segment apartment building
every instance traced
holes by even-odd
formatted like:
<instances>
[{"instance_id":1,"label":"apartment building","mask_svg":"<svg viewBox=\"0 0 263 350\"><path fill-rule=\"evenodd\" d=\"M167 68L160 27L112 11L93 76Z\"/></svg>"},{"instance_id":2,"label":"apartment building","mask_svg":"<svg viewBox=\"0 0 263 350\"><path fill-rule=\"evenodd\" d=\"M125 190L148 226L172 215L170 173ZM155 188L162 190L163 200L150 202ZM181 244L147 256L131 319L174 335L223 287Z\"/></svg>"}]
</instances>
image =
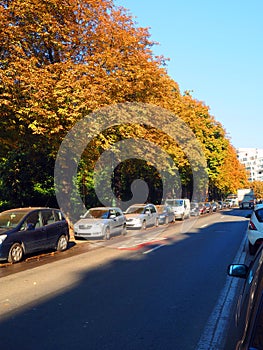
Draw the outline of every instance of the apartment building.
<instances>
[{"instance_id":1,"label":"apartment building","mask_svg":"<svg viewBox=\"0 0 263 350\"><path fill-rule=\"evenodd\" d=\"M263 181L263 149L251 148L239 148L235 151L237 151L237 155L240 162L240 163L244 164L249 174L249 181Z\"/></svg>"}]
</instances>

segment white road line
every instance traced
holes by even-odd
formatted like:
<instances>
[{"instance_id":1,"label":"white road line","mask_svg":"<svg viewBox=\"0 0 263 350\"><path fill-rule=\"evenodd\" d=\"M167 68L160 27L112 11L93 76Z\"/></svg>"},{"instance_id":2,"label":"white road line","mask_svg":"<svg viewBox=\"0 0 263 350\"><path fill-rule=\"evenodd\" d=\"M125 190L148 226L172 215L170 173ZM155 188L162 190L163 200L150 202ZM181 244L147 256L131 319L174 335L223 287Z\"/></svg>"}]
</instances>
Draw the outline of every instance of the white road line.
<instances>
[{"instance_id":1,"label":"white road line","mask_svg":"<svg viewBox=\"0 0 263 350\"><path fill-rule=\"evenodd\" d=\"M213 311L210 316L203 333L195 350L223 350L224 348L225 339L224 336L228 325L231 307L235 297L236 291L238 284L238 279L229 277L217 301L217 303ZM244 247L246 239L246 235L242 242L235 258L234 262L244 263L246 256L246 252L244 252Z\"/></svg>"},{"instance_id":2,"label":"white road line","mask_svg":"<svg viewBox=\"0 0 263 350\"><path fill-rule=\"evenodd\" d=\"M205 224L200 227L202 228L209 226L207 225L209 224Z\"/></svg>"},{"instance_id":3,"label":"white road line","mask_svg":"<svg viewBox=\"0 0 263 350\"><path fill-rule=\"evenodd\" d=\"M144 252L143 253L143 254L147 254L152 252L156 250L161 248L162 247L167 246L164 244L157 246L151 249Z\"/></svg>"}]
</instances>

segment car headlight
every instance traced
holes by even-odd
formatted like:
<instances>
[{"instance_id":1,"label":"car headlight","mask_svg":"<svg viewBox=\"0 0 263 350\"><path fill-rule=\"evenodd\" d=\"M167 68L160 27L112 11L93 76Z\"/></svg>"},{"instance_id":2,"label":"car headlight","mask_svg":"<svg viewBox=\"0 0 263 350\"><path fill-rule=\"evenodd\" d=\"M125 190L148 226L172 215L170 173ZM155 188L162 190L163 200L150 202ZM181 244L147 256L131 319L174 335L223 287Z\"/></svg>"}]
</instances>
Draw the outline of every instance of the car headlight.
<instances>
[{"instance_id":1,"label":"car headlight","mask_svg":"<svg viewBox=\"0 0 263 350\"><path fill-rule=\"evenodd\" d=\"M0 246L2 244L7 237L7 235L5 234L1 235L0 236Z\"/></svg>"}]
</instances>

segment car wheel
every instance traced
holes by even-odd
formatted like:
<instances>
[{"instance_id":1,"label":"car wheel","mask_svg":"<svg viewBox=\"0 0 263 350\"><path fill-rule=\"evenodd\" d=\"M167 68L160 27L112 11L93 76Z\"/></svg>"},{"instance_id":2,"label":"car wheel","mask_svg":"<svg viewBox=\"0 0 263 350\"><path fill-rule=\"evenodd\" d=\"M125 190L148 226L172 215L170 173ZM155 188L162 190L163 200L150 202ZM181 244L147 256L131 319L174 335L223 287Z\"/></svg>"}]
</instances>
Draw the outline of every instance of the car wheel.
<instances>
[{"instance_id":1,"label":"car wheel","mask_svg":"<svg viewBox=\"0 0 263 350\"><path fill-rule=\"evenodd\" d=\"M21 261L23 257L23 249L21 245L22 244L16 243L12 245L9 251L8 258L9 259L7 259L9 263L16 263Z\"/></svg>"},{"instance_id":2,"label":"car wheel","mask_svg":"<svg viewBox=\"0 0 263 350\"><path fill-rule=\"evenodd\" d=\"M249 241L249 251L250 255L255 255L257 250L257 249L256 245L252 245Z\"/></svg>"},{"instance_id":3,"label":"car wheel","mask_svg":"<svg viewBox=\"0 0 263 350\"><path fill-rule=\"evenodd\" d=\"M145 219L142 223L142 229L145 230L146 230L147 224L146 226L146 222Z\"/></svg>"},{"instance_id":4,"label":"car wheel","mask_svg":"<svg viewBox=\"0 0 263 350\"><path fill-rule=\"evenodd\" d=\"M127 234L127 229L126 224L124 224L122 229L122 233L120 234L125 235Z\"/></svg>"},{"instance_id":5,"label":"car wheel","mask_svg":"<svg viewBox=\"0 0 263 350\"><path fill-rule=\"evenodd\" d=\"M67 249L68 245L68 240L66 236L65 235L61 235L58 240L56 248L57 251L65 251Z\"/></svg>"},{"instance_id":6,"label":"car wheel","mask_svg":"<svg viewBox=\"0 0 263 350\"><path fill-rule=\"evenodd\" d=\"M109 240L110 238L110 228L108 227L106 227L104 237L104 239Z\"/></svg>"}]
</instances>

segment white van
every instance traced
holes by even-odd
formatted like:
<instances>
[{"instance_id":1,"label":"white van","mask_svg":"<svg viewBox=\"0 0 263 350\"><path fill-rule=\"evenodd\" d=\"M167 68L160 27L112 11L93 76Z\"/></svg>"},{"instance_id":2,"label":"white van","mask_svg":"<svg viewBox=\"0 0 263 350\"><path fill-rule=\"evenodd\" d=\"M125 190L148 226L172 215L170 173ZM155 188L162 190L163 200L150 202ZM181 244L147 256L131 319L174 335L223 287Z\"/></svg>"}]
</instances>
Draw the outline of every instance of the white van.
<instances>
[{"instance_id":1,"label":"white van","mask_svg":"<svg viewBox=\"0 0 263 350\"><path fill-rule=\"evenodd\" d=\"M173 210L175 214L175 219L178 219L183 220L190 217L190 200L188 199L166 199L165 204L169 205Z\"/></svg>"}]
</instances>

